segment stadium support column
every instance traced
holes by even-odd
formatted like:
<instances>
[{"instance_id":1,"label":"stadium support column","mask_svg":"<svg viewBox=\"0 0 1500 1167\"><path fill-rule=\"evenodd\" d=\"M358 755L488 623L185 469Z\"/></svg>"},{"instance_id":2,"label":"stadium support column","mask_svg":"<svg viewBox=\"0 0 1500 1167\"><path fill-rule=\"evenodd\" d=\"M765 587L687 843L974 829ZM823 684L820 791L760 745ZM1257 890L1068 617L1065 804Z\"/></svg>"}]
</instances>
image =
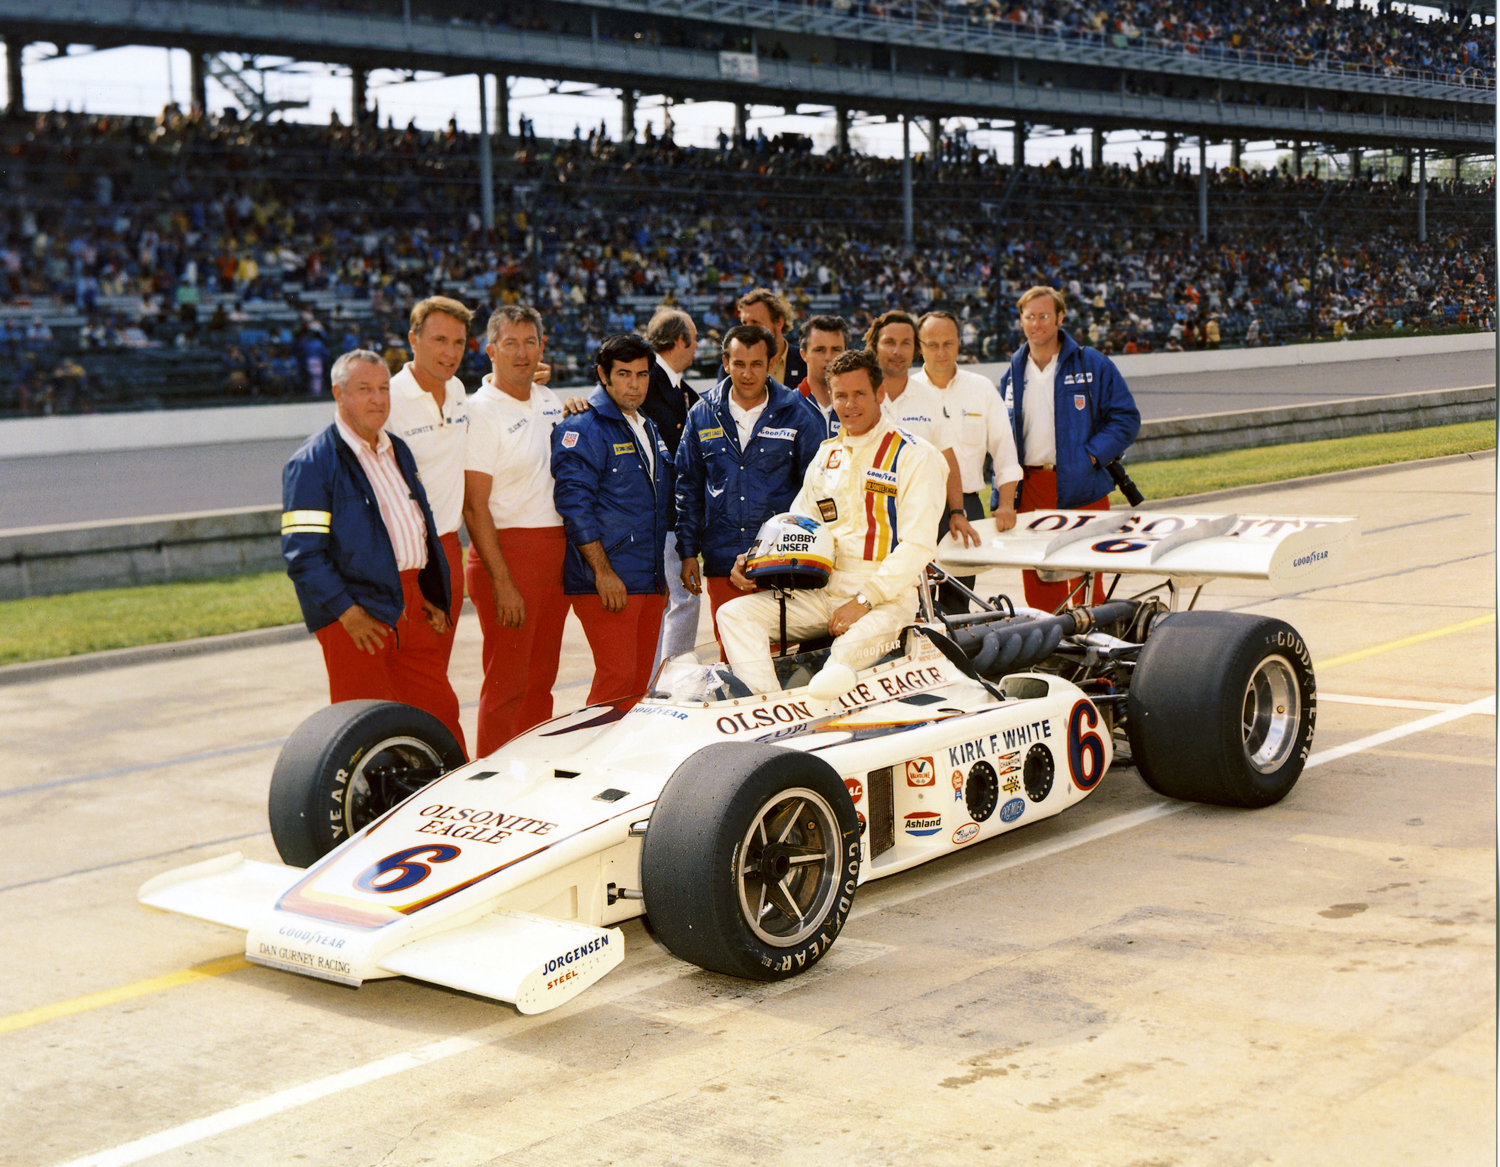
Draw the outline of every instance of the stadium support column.
<instances>
[{"instance_id":1,"label":"stadium support column","mask_svg":"<svg viewBox=\"0 0 1500 1167\"><path fill-rule=\"evenodd\" d=\"M1231 141L1231 166L1236 169L1242 169L1243 140L1236 138Z\"/></svg>"},{"instance_id":2,"label":"stadium support column","mask_svg":"<svg viewBox=\"0 0 1500 1167\"><path fill-rule=\"evenodd\" d=\"M207 74L205 58L201 52L190 51L190 99L192 111L200 115L207 115L206 91L206 80Z\"/></svg>"},{"instance_id":3,"label":"stadium support column","mask_svg":"<svg viewBox=\"0 0 1500 1167\"><path fill-rule=\"evenodd\" d=\"M351 72L352 100L352 122L356 127L364 124L368 116L366 87L367 77L366 71L363 67L353 66Z\"/></svg>"},{"instance_id":4,"label":"stadium support column","mask_svg":"<svg viewBox=\"0 0 1500 1167\"><path fill-rule=\"evenodd\" d=\"M914 246L914 219L912 165L910 143L910 118L902 114L902 139L903 143L902 178L903 243L908 250Z\"/></svg>"},{"instance_id":5,"label":"stadium support column","mask_svg":"<svg viewBox=\"0 0 1500 1167\"><path fill-rule=\"evenodd\" d=\"M1168 132L1165 136L1163 161L1166 171L1170 174L1175 172L1175 155L1178 145L1178 139L1175 133Z\"/></svg>"},{"instance_id":6,"label":"stadium support column","mask_svg":"<svg viewBox=\"0 0 1500 1167\"><path fill-rule=\"evenodd\" d=\"M849 152L849 134L850 122L849 111L847 107L840 107L835 110L836 122L836 145L840 154L847 156Z\"/></svg>"},{"instance_id":7,"label":"stadium support column","mask_svg":"<svg viewBox=\"0 0 1500 1167\"><path fill-rule=\"evenodd\" d=\"M748 108L746 103L740 102L735 104L735 116L733 137L737 144L744 144L748 139Z\"/></svg>"},{"instance_id":8,"label":"stadium support column","mask_svg":"<svg viewBox=\"0 0 1500 1167\"><path fill-rule=\"evenodd\" d=\"M1292 142L1292 168L1294 177L1301 177L1303 172L1304 156L1304 150L1303 143L1299 140Z\"/></svg>"},{"instance_id":9,"label":"stadium support column","mask_svg":"<svg viewBox=\"0 0 1500 1167\"><path fill-rule=\"evenodd\" d=\"M1351 180L1355 180L1359 179L1361 173L1362 157L1362 149L1358 147L1354 147L1349 150L1348 158L1349 162L1350 176Z\"/></svg>"},{"instance_id":10,"label":"stadium support column","mask_svg":"<svg viewBox=\"0 0 1500 1167\"><path fill-rule=\"evenodd\" d=\"M1426 204L1427 200L1426 165L1426 149L1422 148L1417 151L1418 182L1417 203L1418 225L1418 241L1424 244L1427 240Z\"/></svg>"},{"instance_id":11,"label":"stadium support column","mask_svg":"<svg viewBox=\"0 0 1500 1167\"><path fill-rule=\"evenodd\" d=\"M1098 170L1103 168L1103 150L1105 142L1105 131L1097 127L1092 130L1091 137L1091 169Z\"/></svg>"},{"instance_id":12,"label":"stadium support column","mask_svg":"<svg viewBox=\"0 0 1500 1167\"><path fill-rule=\"evenodd\" d=\"M7 61L7 115L12 118L20 118L26 114L24 95L22 67L22 58L26 43L19 37L12 35L5 38Z\"/></svg>"},{"instance_id":13,"label":"stadium support column","mask_svg":"<svg viewBox=\"0 0 1500 1167\"><path fill-rule=\"evenodd\" d=\"M1206 241L1208 237L1208 202L1207 159L1206 155L1207 141L1206 136L1200 135L1199 140L1198 206L1199 214L1199 236Z\"/></svg>"},{"instance_id":14,"label":"stadium support column","mask_svg":"<svg viewBox=\"0 0 1500 1167\"><path fill-rule=\"evenodd\" d=\"M635 143L636 123L636 91L630 88L623 88L621 92L621 142L628 145Z\"/></svg>"},{"instance_id":15,"label":"stadium support column","mask_svg":"<svg viewBox=\"0 0 1500 1167\"><path fill-rule=\"evenodd\" d=\"M502 74L496 76L494 132L502 146L509 142L509 76Z\"/></svg>"},{"instance_id":16,"label":"stadium support column","mask_svg":"<svg viewBox=\"0 0 1500 1167\"><path fill-rule=\"evenodd\" d=\"M491 140L488 113L487 75L481 72L478 76L479 88L479 115L478 162L481 202L482 225L487 232L495 228L494 183Z\"/></svg>"},{"instance_id":17,"label":"stadium support column","mask_svg":"<svg viewBox=\"0 0 1500 1167\"><path fill-rule=\"evenodd\" d=\"M1028 127L1024 121L1017 120L1013 127L1013 152L1012 165L1018 167L1023 167L1025 163L1025 152Z\"/></svg>"}]
</instances>

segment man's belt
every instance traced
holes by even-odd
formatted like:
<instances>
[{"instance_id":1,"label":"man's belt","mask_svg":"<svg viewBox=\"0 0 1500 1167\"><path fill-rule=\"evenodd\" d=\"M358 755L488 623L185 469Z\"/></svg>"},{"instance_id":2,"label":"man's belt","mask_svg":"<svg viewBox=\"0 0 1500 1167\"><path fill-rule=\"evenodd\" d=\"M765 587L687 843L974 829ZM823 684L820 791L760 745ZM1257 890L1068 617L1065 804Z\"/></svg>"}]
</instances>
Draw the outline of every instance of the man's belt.
<instances>
[{"instance_id":1,"label":"man's belt","mask_svg":"<svg viewBox=\"0 0 1500 1167\"><path fill-rule=\"evenodd\" d=\"M1055 472L1055 464L1043 464L1041 465L1028 465L1023 467L1023 470L1030 471L1038 471Z\"/></svg>"}]
</instances>

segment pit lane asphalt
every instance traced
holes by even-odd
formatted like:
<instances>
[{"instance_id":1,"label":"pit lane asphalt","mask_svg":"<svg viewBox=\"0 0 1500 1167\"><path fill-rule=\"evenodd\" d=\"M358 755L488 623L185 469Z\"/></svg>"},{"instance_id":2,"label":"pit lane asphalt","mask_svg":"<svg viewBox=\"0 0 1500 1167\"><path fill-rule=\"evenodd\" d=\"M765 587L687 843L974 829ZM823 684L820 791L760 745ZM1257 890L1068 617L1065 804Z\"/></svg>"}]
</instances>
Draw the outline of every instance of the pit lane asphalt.
<instances>
[{"instance_id":1,"label":"pit lane asphalt","mask_svg":"<svg viewBox=\"0 0 1500 1167\"><path fill-rule=\"evenodd\" d=\"M137 908L133 892L150 875L231 850L275 861L264 818L266 785L279 741L324 699L321 664L310 640L5 687L3 713L0 1041L9 1071L0 1116L0 1164L127 1163L838 1163L1303 1164L1491 1161L1495 1136L1495 735L1494 694L1494 460L1478 458L1226 499L1212 508L1242 513L1360 515L1366 535L1335 582L1282 598L1257 583L1212 583L1199 605L1278 614L1302 631L1320 668L1316 764L1278 807L1244 812L1164 802L1125 768L1069 813L860 891L852 920L826 960L807 975L767 988L694 971L667 956L638 922L626 927L626 963L564 1009L530 1018L498 1004L399 978L353 990L241 964L242 933ZM564 709L582 703L589 658L576 625L570 625L557 699ZM453 677L466 702L478 691L477 625L462 624ZM1010 573L994 573L984 591L1012 588Z\"/></svg>"},{"instance_id":2,"label":"pit lane asphalt","mask_svg":"<svg viewBox=\"0 0 1500 1167\"><path fill-rule=\"evenodd\" d=\"M281 469L301 440L274 440L7 459L3 463L8 490L0 494L0 529L276 504L281 502ZM1493 349L1370 359L1314 365L1240 369L1232 371L1131 377L1132 390L1145 420L1332 401L1494 383L1496 357Z\"/></svg>"}]
</instances>

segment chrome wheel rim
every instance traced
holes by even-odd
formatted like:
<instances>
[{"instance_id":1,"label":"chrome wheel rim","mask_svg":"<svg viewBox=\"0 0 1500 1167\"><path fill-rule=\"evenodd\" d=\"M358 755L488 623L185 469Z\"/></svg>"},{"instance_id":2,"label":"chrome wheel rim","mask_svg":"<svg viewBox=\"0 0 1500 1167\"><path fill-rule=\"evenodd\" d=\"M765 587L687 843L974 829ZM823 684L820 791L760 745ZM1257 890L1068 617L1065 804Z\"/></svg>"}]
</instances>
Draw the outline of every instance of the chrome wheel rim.
<instances>
[{"instance_id":1,"label":"chrome wheel rim","mask_svg":"<svg viewBox=\"0 0 1500 1167\"><path fill-rule=\"evenodd\" d=\"M355 834L418 788L398 789L403 775L431 771L434 779L445 770L442 760L430 745L413 737L393 737L379 741L362 755L349 776L343 802L344 827L349 835Z\"/></svg>"},{"instance_id":2,"label":"chrome wheel rim","mask_svg":"<svg viewBox=\"0 0 1500 1167\"><path fill-rule=\"evenodd\" d=\"M742 915L753 933L767 945L783 948L799 945L816 931L838 891L839 829L832 807L821 795L803 787L777 793L759 808L742 840L735 872Z\"/></svg>"},{"instance_id":3,"label":"chrome wheel rim","mask_svg":"<svg viewBox=\"0 0 1500 1167\"><path fill-rule=\"evenodd\" d=\"M1242 707L1242 731L1245 756L1251 767L1261 773L1270 773L1282 768L1296 745L1301 718L1301 699L1300 688L1290 662L1280 656L1271 656L1260 663L1247 684Z\"/></svg>"}]
</instances>

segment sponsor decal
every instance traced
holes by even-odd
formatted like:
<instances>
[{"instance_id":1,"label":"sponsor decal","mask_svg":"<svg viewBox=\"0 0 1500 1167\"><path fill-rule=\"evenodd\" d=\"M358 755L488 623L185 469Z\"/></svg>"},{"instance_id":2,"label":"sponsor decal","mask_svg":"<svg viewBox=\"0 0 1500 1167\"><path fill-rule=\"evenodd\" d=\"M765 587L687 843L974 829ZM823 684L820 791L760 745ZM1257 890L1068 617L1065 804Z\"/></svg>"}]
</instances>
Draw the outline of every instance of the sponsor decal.
<instances>
[{"instance_id":1,"label":"sponsor decal","mask_svg":"<svg viewBox=\"0 0 1500 1167\"><path fill-rule=\"evenodd\" d=\"M1002 785L1002 789L1006 794L1011 795L1018 793L1021 788L1021 783L1019 777L1019 772L1012 772L1006 779Z\"/></svg>"},{"instance_id":2,"label":"sponsor decal","mask_svg":"<svg viewBox=\"0 0 1500 1167\"><path fill-rule=\"evenodd\" d=\"M550 975L585 957L608 947L610 943L610 937L607 933L560 955L549 959L543 967L544 975Z\"/></svg>"},{"instance_id":3,"label":"sponsor decal","mask_svg":"<svg viewBox=\"0 0 1500 1167\"><path fill-rule=\"evenodd\" d=\"M794 441L798 433L796 428L767 428L761 431L759 436L765 439Z\"/></svg>"},{"instance_id":4,"label":"sponsor decal","mask_svg":"<svg viewBox=\"0 0 1500 1167\"><path fill-rule=\"evenodd\" d=\"M948 748L948 766L957 767L982 759L993 758L1002 772L1014 767L1019 752L1018 747L1052 737L1050 720L1043 720L992 733Z\"/></svg>"},{"instance_id":5,"label":"sponsor decal","mask_svg":"<svg viewBox=\"0 0 1500 1167\"><path fill-rule=\"evenodd\" d=\"M852 801L859 802L864 796L864 788L863 783L858 779L850 778L844 780L844 784L850 795Z\"/></svg>"},{"instance_id":6,"label":"sponsor decal","mask_svg":"<svg viewBox=\"0 0 1500 1167\"><path fill-rule=\"evenodd\" d=\"M483 843L499 843L517 832L544 836L558 827L556 823L490 810L433 804L418 810L418 815L426 820L415 832L463 839Z\"/></svg>"},{"instance_id":7,"label":"sponsor decal","mask_svg":"<svg viewBox=\"0 0 1500 1167\"><path fill-rule=\"evenodd\" d=\"M734 713L718 718L715 724L720 733L731 735L781 724L785 724L812 719L813 714L806 702L787 702Z\"/></svg>"},{"instance_id":8,"label":"sponsor decal","mask_svg":"<svg viewBox=\"0 0 1500 1167\"><path fill-rule=\"evenodd\" d=\"M932 758L924 757L907 761L905 765L907 786L912 787L930 787L935 785L935 770Z\"/></svg>"},{"instance_id":9,"label":"sponsor decal","mask_svg":"<svg viewBox=\"0 0 1500 1167\"><path fill-rule=\"evenodd\" d=\"M978 824L970 822L956 829L953 834L952 841L956 844L963 844L975 838L981 832Z\"/></svg>"},{"instance_id":10,"label":"sponsor decal","mask_svg":"<svg viewBox=\"0 0 1500 1167\"><path fill-rule=\"evenodd\" d=\"M521 418L508 427L505 434L510 435L515 433L520 429L529 424L529 418Z\"/></svg>"},{"instance_id":11,"label":"sponsor decal","mask_svg":"<svg viewBox=\"0 0 1500 1167\"><path fill-rule=\"evenodd\" d=\"M831 470L839 468L842 460L841 456L842 452L840 447L836 447L831 450L825 465L825 469Z\"/></svg>"},{"instance_id":12,"label":"sponsor decal","mask_svg":"<svg viewBox=\"0 0 1500 1167\"><path fill-rule=\"evenodd\" d=\"M1328 551L1315 551L1297 558L1292 561L1292 567L1303 567L1328 558Z\"/></svg>"},{"instance_id":13,"label":"sponsor decal","mask_svg":"<svg viewBox=\"0 0 1500 1167\"><path fill-rule=\"evenodd\" d=\"M260 956L292 965L348 977L353 975L350 962L327 958L320 955L283 947L270 945L260 941L258 948Z\"/></svg>"},{"instance_id":14,"label":"sponsor decal","mask_svg":"<svg viewBox=\"0 0 1500 1167\"><path fill-rule=\"evenodd\" d=\"M345 943L345 939L330 935L315 929L302 928L291 925L285 925L278 929L278 935L294 940L335 948L342 948Z\"/></svg>"},{"instance_id":15,"label":"sponsor decal","mask_svg":"<svg viewBox=\"0 0 1500 1167\"><path fill-rule=\"evenodd\" d=\"M1021 750L1016 750L995 755L994 764L998 773L1003 774L1019 769L1021 762Z\"/></svg>"},{"instance_id":16,"label":"sponsor decal","mask_svg":"<svg viewBox=\"0 0 1500 1167\"><path fill-rule=\"evenodd\" d=\"M635 445L630 441L625 443L615 443L613 446L613 451L615 455L623 455L630 454L635 452Z\"/></svg>"},{"instance_id":17,"label":"sponsor decal","mask_svg":"<svg viewBox=\"0 0 1500 1167\"><path fill-rule=\"evenodd\" d=\"M865 475L865 491L893 496L897 494L898 480L895 472L872 467Z\"/></svg>"},{"instance_id":18,"label":"sponsor decal","mask_svg":"<svg viewBox=\"0 0 1500 1167\"><path fill-rule=\"evenodd\" d=\"M577 444L579 439L579 435L577 431L569 431L563 435L560 445L564 448L569 449L574 448Z\"/></svg>"},{"instance_id":19,"label":"sponsor decal","mask_svg":"<svg viewBox=\"0 0 1500 1167\"><path fill-rule=\"evenodd\" d=\"M722 426L698 430L698 436L701 441L706 441L724 437L724 431Z\"/></svg>"},{"instance_id":20,"label":"sponsor decal","mask_svg":"<svg viewBox=\"0 0 1500 1167\"><path fill-rule=\"evenodd\" d=\"M838 517L838 511L835 501L830 498L824 498L816 502L822 520L826 523L834 523Z\"/></svg>"},{"instance_id":21,"label":"sponsor decal","mask_svg":"<svg viewBox=\"0 0 1500 1167\"><path fill-rule=\"evenodd\" d=\"M865 815L857 811L856 814L859 826L859 834L862 839L864 837L867 829L867 821Z\"/></svg>"},{"instance_id":22,"label":"sponsor decal","mask_svg":"<svg viewBox=\"0 0 1500 1167\"><path fill-rule=\"evenodd\" d=\"M1025 802L1018 798L1013 798L1005 803L1000 810L1000 818L1002 822L1008 823L1013 822L1021 816L1025 808Z\"/></svg>"},{"instance_id":23,"label":"sponsor decal","mask_svg":"<svg viewBox=\"0 0 1500 1167\"><path fill-rule=\"evenodd\" d=\"M964 795L964 776L962 771L956 769L952 772L951 781L954 793L954 801L958 802L963 801Z\"/></svg>"},{"instance_id":24,"label":"sponsor decal","mask_svg":"<svg viewBox=\"0 0 1500 1167\"><path fill-rule=\"evenodd\" d=\"M1075 410L1080 411L1085 410L1087 398L1085 394L1075 394L1073 399Z\"/></svg>"},{"instance_id":25,"label":"sponsor decal","mask_svg":"<svg viewBox=\"0 0 1500 1167\"><path fill-rule=\"evenodd\" d=\"M688 720L688 715L680 710L659 706L638 705L634 707L634 712L667 716L684 721Z\"/></svg>"},{"instance_id":26,"label":"sponsor decal","mask_svg":"<svg viewBox=\"0 0 1500 1167\"><path fill-rule=\"evenodd\" d=\"M930 836L939 832L942 828L942 817L940 812L932 811L918 811L906 814L904 821L904 827L906 834L914 836Z\"/></svg>"}]
</instances>

